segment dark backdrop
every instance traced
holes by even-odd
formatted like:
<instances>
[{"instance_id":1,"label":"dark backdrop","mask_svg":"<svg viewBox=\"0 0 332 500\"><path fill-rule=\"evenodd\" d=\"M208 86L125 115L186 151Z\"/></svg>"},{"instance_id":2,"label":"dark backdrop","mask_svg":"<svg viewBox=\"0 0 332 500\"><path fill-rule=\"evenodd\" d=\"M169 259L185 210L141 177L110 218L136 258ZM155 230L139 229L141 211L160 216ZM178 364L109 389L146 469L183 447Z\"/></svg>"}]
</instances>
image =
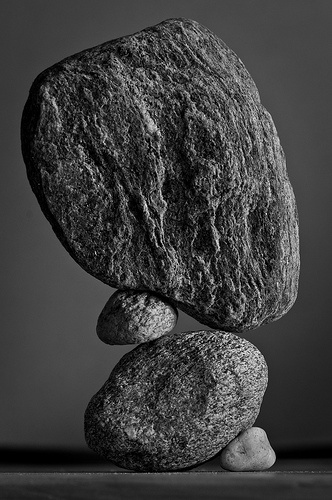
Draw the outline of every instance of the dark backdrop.
<instances>
[{"instance_id":1,"label":"dark backdrop","mask_svg":"<svg viewBox=\"0 0 332 500\"><path fill-rule=\"evenodd\" d=\"M1 212L1 303L0 368L1 372L0 445L62 445L84 446L83 413L90 398L102 385L115 363L128 348L106 346L99 341L95 333L96 319L112 290L87 274L70 258L56 238L41 212L28 184L20 151L19 131L21 114L31 83L40 71L68 55L113 38L134 32L170 17L189 17L208 27L225 41L242 59L258 86L263 103L273 116L287 159L289 175L294 188L299 209L302 265L298 300L290 312L281 320L245 335L264 353L269 366L269 385L257 424L265 428L273 445L279 447L332 445L331 352L331 241L331 92L332 2L328 0L222 0L218 1L170 0L121 0L117 1L97 0L5 0L0 3L1 69ZM197 329L200 324L181 313L177 330Z\"/></svg>"}]
</instances>

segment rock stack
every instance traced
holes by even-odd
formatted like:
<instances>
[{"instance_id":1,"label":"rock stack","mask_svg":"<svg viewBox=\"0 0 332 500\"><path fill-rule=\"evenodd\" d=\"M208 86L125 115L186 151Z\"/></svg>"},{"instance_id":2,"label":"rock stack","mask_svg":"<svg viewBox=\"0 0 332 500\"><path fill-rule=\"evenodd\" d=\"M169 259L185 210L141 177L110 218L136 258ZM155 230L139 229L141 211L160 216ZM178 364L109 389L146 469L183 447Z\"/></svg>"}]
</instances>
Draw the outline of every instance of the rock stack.
<instances>
[{"instance_id":1,"label":"rock stack","mask_svg":"<svg viewBox=\"0 0 332 500\"><path fill-rule=\"evenodd\" d=\"M221 466L229 470L259 470L271 466L276 458L264 431L253 426L267 385L267 366L261 353L250 343L237 335L279 318L288 311L296 299L299 271L298 217L294 195L287 175L285 159L273 121L261 103L256 86L240 59L216 36L197 22L185 19L171 19L132 35L120 38L68 57L41 73L33 84L22 117L22 150L31 187L60 241L84 270L118 290L106 304L97 322L98 338L109 344L140 344L117 364L106 383L90 402L84 416L87 445L120 466L139 471L179 470L197 465L221 452ZM177 318L177 307L214 330L172 334Z\"/></svg>"}]
</instances>

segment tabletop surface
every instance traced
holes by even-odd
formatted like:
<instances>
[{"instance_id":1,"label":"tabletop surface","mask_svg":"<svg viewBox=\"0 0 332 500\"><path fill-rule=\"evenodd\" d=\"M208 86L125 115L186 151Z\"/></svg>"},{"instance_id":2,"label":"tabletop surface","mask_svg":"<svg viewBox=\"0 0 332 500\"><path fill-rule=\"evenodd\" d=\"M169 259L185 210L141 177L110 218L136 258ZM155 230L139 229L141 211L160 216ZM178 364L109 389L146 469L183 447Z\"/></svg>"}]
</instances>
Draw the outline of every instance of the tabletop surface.
<instances>
[{"instance_id":1,"label":"tabletop surface","mask_svg":"<svg viewBox=\"0 0 332 500\"><path fill-rule=\"evenodd\" d=\"M161 500L194 499L267 499L332 500L332 456L309 456L305 454L301 456L281 455L274 466L266 472L228 472L221 469L217 458L188 471L160 473L135 473L115 466L89 451L36 450L2 449L0 461L0 500L46 499L55 500L72 500L81 499L97 500L156 499Z\"/></svg>"}]
</instances>

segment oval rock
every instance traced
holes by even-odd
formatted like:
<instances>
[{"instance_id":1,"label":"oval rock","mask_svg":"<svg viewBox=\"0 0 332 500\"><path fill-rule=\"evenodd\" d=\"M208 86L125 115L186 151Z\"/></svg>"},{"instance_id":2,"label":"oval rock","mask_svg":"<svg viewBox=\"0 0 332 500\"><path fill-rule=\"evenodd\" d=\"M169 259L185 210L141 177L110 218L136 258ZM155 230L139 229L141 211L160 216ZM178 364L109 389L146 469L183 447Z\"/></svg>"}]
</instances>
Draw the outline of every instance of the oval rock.
<instances>
[{"instance_id":1,"label":"oval rock","mask_svg":"<svg viewBox=\"0 0 332 500\"><path fill-rule=\"evenodd\" d=\"M263 356L258 349L246 340L229 333L214 330L171 334L138 346L122 358L113 370L109 378L89 403L85 415L85 435L88 446L95 451L119 466L138 471L159 471L178 470L197 465L213 457L242 431L252 426L259 412L268 379L267 366Z\"/></svg>"},{"instance_id":2,"label":"oval rock","mask_svg":"<svg viewBox=\"0 0 332 500\"><path fill-rule=\"evenodd\" d=\"M297 293L299 269L298 217L294 195L287 173L284 154L272 118L261 103L256 86L242 62L226 44L209 30L195 21L184 19L168 19L160 24L73 55L44 71L34 82L22 118L22 149L30 183L43 211L63 245L85 270L112 287L149 291L166 297L180 309L209 327L236 332L242 332L280 318L294 303Z\"/></svg>"},{"instance_id":3,"label":"oval rock","mask_svg":"<svg viewBox=\"0 0 332 500\"><path fill-rule=\"evenodd\" d=\"M118 290L109 299L103 309L98 319L97 326L97 333L99 338L104 342L108 344L132 344L146 342L157 338L168 333L175 327L177 320L177 311L169 304L164 300L147 292L126 291Z\"/></svg>"}]
</instances>

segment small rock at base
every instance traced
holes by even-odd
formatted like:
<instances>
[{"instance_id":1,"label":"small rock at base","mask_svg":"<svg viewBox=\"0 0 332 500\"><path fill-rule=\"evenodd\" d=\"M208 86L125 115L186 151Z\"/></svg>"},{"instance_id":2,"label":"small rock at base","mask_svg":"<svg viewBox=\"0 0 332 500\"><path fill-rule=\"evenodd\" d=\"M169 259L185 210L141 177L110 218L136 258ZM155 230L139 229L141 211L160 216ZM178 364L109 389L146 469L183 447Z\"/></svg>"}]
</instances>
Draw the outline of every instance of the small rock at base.
<instances>
[{"instance_id":1,"label":"small rock at base","mask_svg":"<svg viewBox=\"0 0 332 500\"><path fill-rule=\"evenodd\" d=\"M119 290L112 295L103 309L98 319L97 326L97 335L105 343L114 345L123 344L136 344L146 342L160 337L168 333L175 327L178 315L176 310L167 302L156 296L148 292L124 291Z\"/></svg>"},{"instance_id":2,"label":"small rock at base","mask_svg":"<svg viewBox=\"0 0 332 500\"><path fill-rule=\"evenodd\" d=\"M221 466L225 469L231 471L254 471L265 470L271 467L276 462L276 455L270 444L265 431L258 427L252 427L242 432L223 449L221 453Z\"/></svg>"}]
</instances>

